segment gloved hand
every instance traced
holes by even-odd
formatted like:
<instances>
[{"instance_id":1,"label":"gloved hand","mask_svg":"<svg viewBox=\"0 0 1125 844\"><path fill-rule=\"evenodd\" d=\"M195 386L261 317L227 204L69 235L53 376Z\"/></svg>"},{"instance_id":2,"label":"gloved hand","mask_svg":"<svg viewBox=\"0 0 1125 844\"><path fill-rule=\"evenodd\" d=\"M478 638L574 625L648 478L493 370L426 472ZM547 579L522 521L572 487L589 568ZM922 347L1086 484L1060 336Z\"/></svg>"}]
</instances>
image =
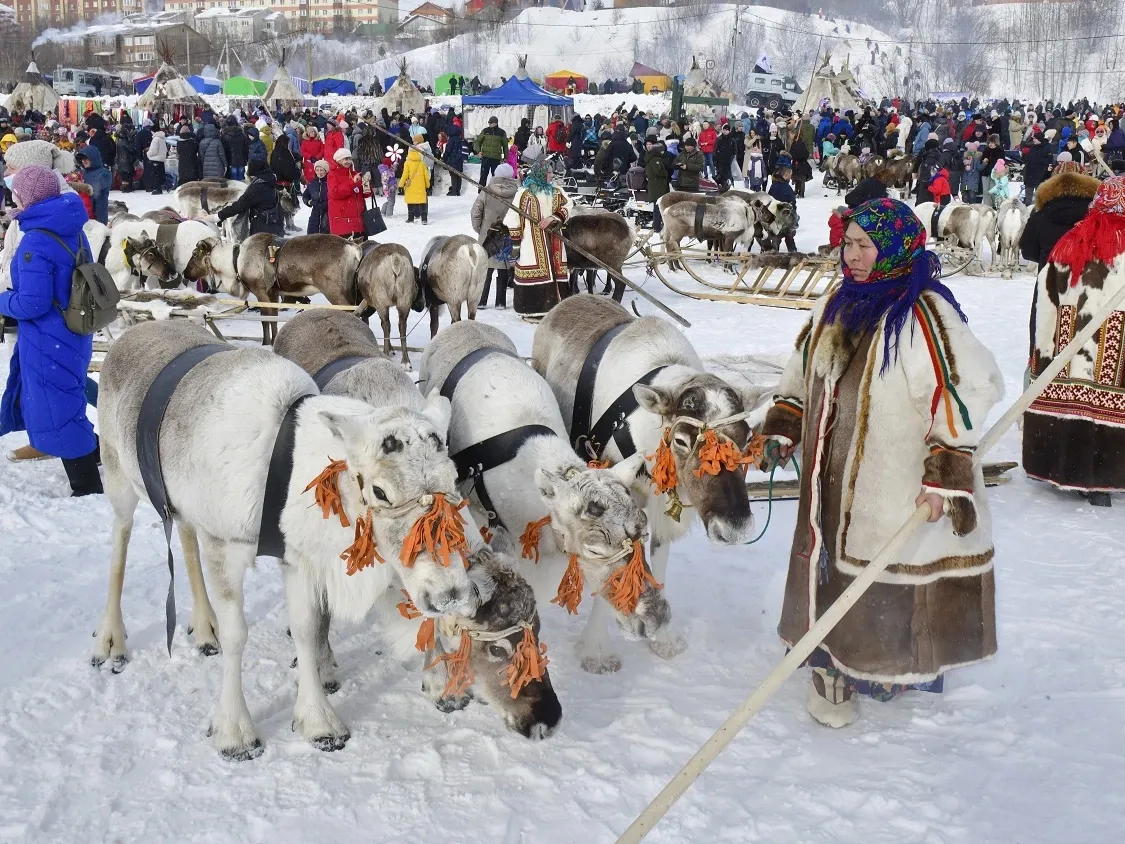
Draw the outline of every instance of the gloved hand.
<instances>
[{"instance_id":1,"label":"gloved hand","mask_svg":"<svg viewBox=\"0 0 1125 844\"><path fill-rule=\"evenodd\" d=\"M796 450L797 446L790 438L779 435L769 435L763 453L762 459L759 465L760 470L767 473L771 472L775 466L785 467Z\"/></svg>"}]
</instances>

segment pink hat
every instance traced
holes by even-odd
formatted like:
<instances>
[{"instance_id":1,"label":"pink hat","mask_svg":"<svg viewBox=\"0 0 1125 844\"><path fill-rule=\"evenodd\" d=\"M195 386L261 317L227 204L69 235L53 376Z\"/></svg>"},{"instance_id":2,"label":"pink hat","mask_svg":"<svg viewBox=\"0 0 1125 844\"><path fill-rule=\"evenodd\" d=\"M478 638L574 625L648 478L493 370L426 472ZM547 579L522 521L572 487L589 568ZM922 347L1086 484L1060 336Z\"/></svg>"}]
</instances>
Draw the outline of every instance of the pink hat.
<instances>
[{"instance_id":1,"label":"pink hat","mask_svg":"<svg viewBox=\"0 0 1125 844\"><path fill-rule=\"evenodd\" d=\"M45 199L58 196L61 191L59 175L53 170L41 165L30 165L19 170L14 177L12 187L13 192L20 200L25 208Z\"/></svg>"}]
</instances>

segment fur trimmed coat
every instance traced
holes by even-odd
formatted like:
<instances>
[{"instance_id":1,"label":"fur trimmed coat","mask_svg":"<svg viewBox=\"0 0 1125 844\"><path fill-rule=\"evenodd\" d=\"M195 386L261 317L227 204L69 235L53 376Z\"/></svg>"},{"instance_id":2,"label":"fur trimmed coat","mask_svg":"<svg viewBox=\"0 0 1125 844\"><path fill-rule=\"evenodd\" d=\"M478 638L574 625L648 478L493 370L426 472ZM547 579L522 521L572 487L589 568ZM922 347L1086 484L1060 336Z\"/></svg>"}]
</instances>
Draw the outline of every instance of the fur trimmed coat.
<instances>
[{"instance_id":1,"label":"fur trimmed coat","mask_svg":"<svg viewBox=\"0 0 1125 844\"><path fill-rule=\"evenodd\" d=\"M1023 465L1028 475L1063 489L1085 492L1125 492L1125 310L1117 310L1064 370L1032 404L1024 416L1023 443ZM1033 328L1032 378L1042 372L1084 324L1102 308L1104 303L1125 285L1125 253L1108 265L1094 259L1085 267L1076 285L1070 285L1070 268L1052 262L1038 275Z\"/></svg>"},{"instance_id":2,"label":"fur trimmed coat","mask_svg":"<svg viewBox=\"0 0 1125 844\"><path fill-rule=\"evenodd\" d=\"M919 490L940 494L946 502L946 518L919 528L890 567L821 645L841 671L853 678L890 685L934 682L946 669L983 660L995 652L991 523L981 470L972 461L989 410L1003 395L1003 382L994 358L943 298L926 292L899 337L897 357L881 375L884 356L883 323L865 337L848 336L840 323L822 324L826 298L818 302L786 368L761 433L799 446L801 471L800 501L779 634L792 646L913 513Z\"/></svg>"}]
</instances>

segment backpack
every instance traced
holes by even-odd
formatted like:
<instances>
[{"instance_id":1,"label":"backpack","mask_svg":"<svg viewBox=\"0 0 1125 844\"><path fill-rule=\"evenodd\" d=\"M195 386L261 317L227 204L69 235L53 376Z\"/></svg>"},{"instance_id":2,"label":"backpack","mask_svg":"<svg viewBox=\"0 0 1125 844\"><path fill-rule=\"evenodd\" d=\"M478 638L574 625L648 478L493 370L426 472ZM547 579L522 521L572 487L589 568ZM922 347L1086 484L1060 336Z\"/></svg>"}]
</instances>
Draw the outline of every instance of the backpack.
<instances>
[{"instance_id":1,"label":"backpack","mask_svg":"<svg viewBox=\"0 0 1125 844\"><path fill-rule=\"evenodd\" d=\"M566 144L568 134L565 124L560 123L555 132L555 137L554 139L557 144Z\"/></svg>"},{"instance_id":2,"label":"backpack","mask_svg":"<svg viewBox=\"0 0 1125 844\"><path fill-rule=\"evenodd\" d=\"M77 253L73 252L64 241L52 232L42 229L31 229L44 233L56 241L76 261L72 277L70 301L64 311L56 300L53 304L62 316L68 329L77 335L91 335L110 324L117 319L120 294L109 272L102 264L91 261L88 243L84 234L80 235L80 241Z\"/></svg>"}]
</instances>

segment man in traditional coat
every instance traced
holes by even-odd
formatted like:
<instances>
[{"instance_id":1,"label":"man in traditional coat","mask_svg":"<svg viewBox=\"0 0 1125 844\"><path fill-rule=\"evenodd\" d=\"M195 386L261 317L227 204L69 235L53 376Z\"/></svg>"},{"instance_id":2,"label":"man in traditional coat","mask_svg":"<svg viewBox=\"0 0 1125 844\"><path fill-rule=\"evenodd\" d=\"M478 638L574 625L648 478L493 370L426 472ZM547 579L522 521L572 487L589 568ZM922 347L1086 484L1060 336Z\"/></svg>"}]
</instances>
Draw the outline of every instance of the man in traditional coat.
<instances>
[{"instance_id":1,"label":"man in traditional coat","mask_svg":"<svg viewBox=\"0 0 1125 844\"><path fill-rule=\"evenodd\" d=\"M1028 475L1063 489L1082 492L1094 506L1111 506L1110 493L1125 491L1125 308L1118 308L1094 337L1032 405L1024 416L1023 463ZM1125 177L1118 176L1101 183L1085 217L1057 241L1049 255L1045 271L1039 274L1033 316L1032 378L1041 373L1085 323L1125 284L1125 270L1119 261L1125 248ZM1044 182L1041 193L1060 176Z\"/></svg>"},{"instance_id":2,"label":"man in traditional coat","mask_svg":"<svg viewBox=\"0 0 1125 844\"><path fill-rule=\"evenodd\" d=\"M521 213L509 209L504 218L504 225L508 228L513 247L519 250L514 269L514 288L513 307L518 314L527 317L542 317L565 296L569 286L565 249L558 231L568 218L573 202L563 191L552 184L550 166L544 157L533 163L527 176L511 202Z\"/></svg>"},{"instance_id":3,"label":"man in traditional coat","mask_svg":"<svg viewBox=\"0 0 1125 844\"><path fill-rule=\"evenodd\" d=\"M972 458L990 408L1003 394L1003 381L993 357L970 330L952 292L941 283L939 258L926 248L926 231L906 204L884 197L861 204L846 219L842 286L816 303L810 320L799 336L762 430L769 440L766 465L801 451L800 498L779 630L782 640L792 647L856 578L922 502L929 504L932 516L807 660L813 671L807 710L821 724L842 728L858 718L857 694L884 701L906 690L941 691L945 671L992 657L996 648L991 526L982 473Z\"/></svg>"}]
</instances>

